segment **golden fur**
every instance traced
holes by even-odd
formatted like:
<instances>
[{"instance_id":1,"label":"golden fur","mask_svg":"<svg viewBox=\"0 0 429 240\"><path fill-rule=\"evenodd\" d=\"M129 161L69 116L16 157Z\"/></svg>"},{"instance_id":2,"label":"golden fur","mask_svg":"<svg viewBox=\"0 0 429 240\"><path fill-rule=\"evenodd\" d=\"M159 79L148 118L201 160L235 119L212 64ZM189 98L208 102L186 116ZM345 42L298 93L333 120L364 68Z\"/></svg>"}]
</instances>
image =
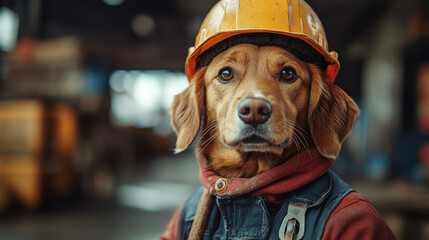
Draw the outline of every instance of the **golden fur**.
<instances>
[{"instance_id":1,"label":"golden fur","mask_svg":"<svg viewBox=\"0 0 429 240\"><path fill-rule=\"evenodd\" d=\"M183 151L190 146L199 133L197 144L210 161L210 166L222 177L250 177L279 165L297 153L315 146L321 154L328 158L336 158L340 150L342 142L353 127L354 120L358 112L358 108L351 98L337 86L324 80L323 72L317 66L303 62L287 51L281 48L272 46L264 46L260 47L250 44L241 44L230 48L216 56L208 66L198 70L190 82L190 86L175 97L171 110L172 124L178 136L176 147L177 152ZM261 127L268 142L255 146L241 142L245 127L238 116L237 111L238 105L241 100L250 97L255 97L267 99L272 104L272 115ZM294 69L297 77L295 81L287 82L281 80L280 73L286 66ZM227 66L233 71L233 79L228 82L219 82L219 71Z\"/></svg>"}]
</instances>

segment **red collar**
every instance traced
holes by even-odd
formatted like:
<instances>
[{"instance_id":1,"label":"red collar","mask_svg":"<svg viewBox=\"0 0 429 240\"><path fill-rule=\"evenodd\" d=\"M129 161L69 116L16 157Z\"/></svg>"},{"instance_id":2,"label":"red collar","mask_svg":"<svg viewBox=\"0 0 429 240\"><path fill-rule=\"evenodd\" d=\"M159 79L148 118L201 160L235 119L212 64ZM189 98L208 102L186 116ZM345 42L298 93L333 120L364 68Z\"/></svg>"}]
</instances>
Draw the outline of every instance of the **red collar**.
<instances>
[{"instance_id":1,"label":"red collar","mask_svg":"<svg viewBox=\"0 0 429 240\"><path fill-rule=\"evenodd\" d=\"M274 168L250 178L223 178L227 188L221 192L215 192L215 185L221 177L211 170L206 157L202 154L197 154L197 160L200 167L199 175L202 183L212 194L222 196L237 196L245 194L249 194L263 197L273 201L279 200L285 194L307 184L321 176L324 173L332 166L334 160L325 158L318 153L316 149L311 149L300 153L291 158L284 163ZM200 152L198 147L196 153Z\"/></svg>"}]
</instances>

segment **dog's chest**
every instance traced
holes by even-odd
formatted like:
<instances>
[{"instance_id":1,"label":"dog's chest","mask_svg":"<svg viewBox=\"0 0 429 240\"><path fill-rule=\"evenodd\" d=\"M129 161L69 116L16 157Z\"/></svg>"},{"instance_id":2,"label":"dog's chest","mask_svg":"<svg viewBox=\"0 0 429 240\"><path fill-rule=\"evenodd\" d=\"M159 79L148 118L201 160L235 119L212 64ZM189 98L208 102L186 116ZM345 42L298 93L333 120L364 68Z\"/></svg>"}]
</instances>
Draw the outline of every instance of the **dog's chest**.
<instances>
[{"instance_id":1,"label":"dog's chest","mask_svg":"<svg viewBox=\"0 0 429 240\"><path fill-rule=\"evenodd\" d=\"M284 200L277 202L271 202L259 196L241 196L237 197L217 196L205 232L204 239L255 239L279 239L279 235L284 234L285 226L282 226L285 221L288 217L299 219L300 230L302 239L321 239L326 222L332 211L344 197L353 190L336 176L329 172L312 183L288 194ZM194 218L196 209L201 193L197 192L184 206L182 214L182 219L180 228L182 239L187 239L188 234ZM296 208L297 205L302 206L298 213L290 211ZM199 192L203 192L201 188Z\"/></svg>"}]
</instances>

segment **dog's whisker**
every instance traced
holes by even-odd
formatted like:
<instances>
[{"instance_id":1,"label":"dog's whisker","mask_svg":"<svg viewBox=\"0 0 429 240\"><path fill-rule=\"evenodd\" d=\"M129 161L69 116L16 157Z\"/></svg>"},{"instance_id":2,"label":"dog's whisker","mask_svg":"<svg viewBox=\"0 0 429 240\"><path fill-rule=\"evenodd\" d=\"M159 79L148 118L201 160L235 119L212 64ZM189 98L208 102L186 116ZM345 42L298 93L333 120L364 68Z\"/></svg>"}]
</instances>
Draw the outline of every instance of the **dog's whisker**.
<instances>
[{"instance_id":1,"label":"dog's whisker","mask_svg":"<svg viewBox=\"0 0 429 240\"><path fill-rule=\"evenodd\" d=\"M297 130L294 134L294 135L299 142L300 144L303 148L303 150L308 150L309 146L308 148L308 144L304 137L302 137L302 134L298 131Z\"/></svg>"},{"instance_id":2,"label":"dog's whisker","mask_svg":"<svg viewBox=\"0 0 429 240\"><path fill-rule=\"evenodd\" d=\"M303 131L299 131L299 133L300 133L302 137L304 142L305 142L305 149L308 150L310 149L309 142L308 144L308 139L304 137L306 136L301 132Z\"/></svg>"},{"instance_id":3,"label":"dog's whisker","mask_svg":"<svg viewBox=\"0 0 429 240\"><path fill-rule=\"evenodd\" d=\"M205 128L204 133L206 133L213 129L214 128L218 126L218 122L216 121L210 124L207 124L209 125Z\"/></svg>"},{"instance_id":4,"label":"dog's whisker","mask_svg":"<svg viewBox=\"0 0 429 240\"><path fill-rule=\"evenodd\" d=\"M213 123L208 125L208 126L203 132L199 138L198 143L197 141L197 145L200 145L201 140L203 140L205 138L206 134L210 134L211 135L217 128L219 124L217 123L219 122L215 122Z\"/></svg>"},{"instance_id":5,"label":"dog's whisker","mask_svg":"<svg viewBox=\"0 0 429 240\"><path fill-rule=\"evenodd\" d=\"M310 133L309 135L306 130L302 127L300 125L298 122L295 122L294 125L294 127L298 129L308 137L310 137Z\"/></svg>"},{"instance_id":6,"label":"dog's whisker","mask_svg":"<svg viewBox=\"0 0 429 240\"><path fill-rule=\"evenodd\" d=\"M302 143L302 140L300 140L303 145L304 149L305 150L309 150L309 146L307 141L304 136L300 131L297 131L297 133L298 133L305 139L303 140L305 143L306 144ZM312 157L309 151L308 154L310 158ZM298 135L296 134L295 134L298 139L300 139Z\"/></svg>"},{"instance_id":7,"label":"dog's whisker","mask_svg":"<svg viewBox=\"0 0 429 240\"><path fill-rule=\"evenodd\" d=\"M217 137L218 137L219 133L216 133L212 135L207 139L203 142L201 146L205 147L206 146Z\"/></svg>"},{"instance_id":8,"label":"dog's whisker","mask_svg":"<svg viewBox=\"0 0 429 240\"><path fill-rule=\"evenodd\" d=\"M292 144L293 142L296 146L299 153L300 151L300 150L299 143L298 145L295 137L296 137L295 133L292 137ZM299 158L295 165L295 169L294 172L297 168L298 170L299 163Z\"/></svg>"},{"instance_id":9,"label":"dog's whisker","mask_svg":"<svg viewBox=\"0 0 429 240\"><path fill-rule=\"evenodd\" d=\"M297 148L299 152L299 146L296 142L295 136L293 134L291 140L292 140L292 144L294 144Z\"/></svg>"},{"instance_id":10,"label":"dog's whisker","mask_svg":"<svg viewBox=\"0 0 429 240\"><path fill-rule=\"evenodd\" d=\"M209 124L207 128L206 127L205 132L211 131L212 130L218 126L219 124L217 121L216 122Z\"/></svg>"},{"instance_id":11,"label":"dog's whisker","mask_svg":"<svg viewBox=\"0 0 429 240\"><path fill-rule=\"evenodd\" d=\"M201 154L205 149L213 140L218 138L220 134L218 133L216 133L214 134L204 141L202 145L199 145L202 147L199 152L198 154Z\"/></svg>"},{"instance_id":12,"label":"dog's whisker","mask_svg":"<svg viewBox=\"0 0 429 240\"><path fill-rule=\"evenodd\" d=\"M294 128L294 130L293 137L295 134L298 141L295 142L298 149L298 142L303 145L301 146L305 149L303 150L308 150L309 148L308 142L306 136L310 136L309 135L298 123L288 119L286 119L286 123L292 125ZM299 148L298 151L300 150Z\"/></svg>"},{"instance_id":13,"label":"dog's whisker","mask_svg":"<svg viewBox=\"0 0 429 240\"><path fill-rule=\"evenodd\" d=\"M209 142L206 142L208 143L204 146L202 146L202 147L198 153L198 155L202 153L204 151L211 141L212 141L219 136L215 135L213 135Z\"/></svg>"},{"instance_id":14,"label":"dog's whisker","mask_svg":"<svg viewBox=\"0 0 429 240\"><path fill-rule=\"evenodd\" d=\"M297 134L294 134L298 136L297 137L301 140L301 144L302 143L305 150L308 150L309 148L308 142L306 138L305 137L305 136L300 130L296 129L295 133Z\"/></svg>"},{"instance_id":15,"label":"dog's whisker","mask_svg":"<svg viewBox=\"0 0 429 240\"><path fill-rule=\"evenodd\" d=\"M218 122L215 122L209 125L208 126L204 131L201 136L202 137L204 137L207 133L211 132L218 126Z\"/></svg>"},{"instance_id":16,"label":"dog's whisker","mask_svg":"<svg viewBox=\"0 0 429 240\"><path fill-rule=\"evenodd\" d=\"M294 143L297 147L298 152L300 152L300 148L298 144L296 142L295 136L292 136L292 143ZM295 165L295 171L298 167L299 163L299 158L297 162Z\"/></svg>"},{"instance_id":17,"label":"dog's whisker","mask_svg":"<svg viewBox=\"0 0 429 240\"><path fill-rule=\"evenodd\" d=\"M296 129L300 130L303 133L308 137L310 137L310 136L307 132L303 127L301 127L299 123L291 120L289 119L285 119L286 123L291 125Z\"/></svg>"}]
</instances>

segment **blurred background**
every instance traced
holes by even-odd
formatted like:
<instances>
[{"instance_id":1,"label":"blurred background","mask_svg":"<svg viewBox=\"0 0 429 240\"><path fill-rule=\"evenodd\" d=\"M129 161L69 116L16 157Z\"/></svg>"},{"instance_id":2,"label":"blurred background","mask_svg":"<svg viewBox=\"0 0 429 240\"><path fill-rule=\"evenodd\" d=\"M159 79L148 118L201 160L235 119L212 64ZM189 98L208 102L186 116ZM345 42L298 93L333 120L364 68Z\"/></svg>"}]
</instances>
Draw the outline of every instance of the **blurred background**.
<instances>
[{"instance_id":1,"label":"blurred background","mask_svg":"<svg viewBox=\"0 0 429 240\"><path fill-rule=\"evenodd\" d=\"M0 239L12 240L55 239L119 239L124 240L157 239L165 227L173 211L199 186L198 169L192 150L178 155L173 155L175 136L169 122L168 110L174 96L189 85L183 71L188 47L192 45L202 20L216 0L60 0L0 0ZM323 22L331 49L338 51L342 68L336 82L360 105L361 113L333 168L369 199L385 219L399 239L429 239L429 2L425 0L307 0Z\"/></svg>"}]
</instances>

